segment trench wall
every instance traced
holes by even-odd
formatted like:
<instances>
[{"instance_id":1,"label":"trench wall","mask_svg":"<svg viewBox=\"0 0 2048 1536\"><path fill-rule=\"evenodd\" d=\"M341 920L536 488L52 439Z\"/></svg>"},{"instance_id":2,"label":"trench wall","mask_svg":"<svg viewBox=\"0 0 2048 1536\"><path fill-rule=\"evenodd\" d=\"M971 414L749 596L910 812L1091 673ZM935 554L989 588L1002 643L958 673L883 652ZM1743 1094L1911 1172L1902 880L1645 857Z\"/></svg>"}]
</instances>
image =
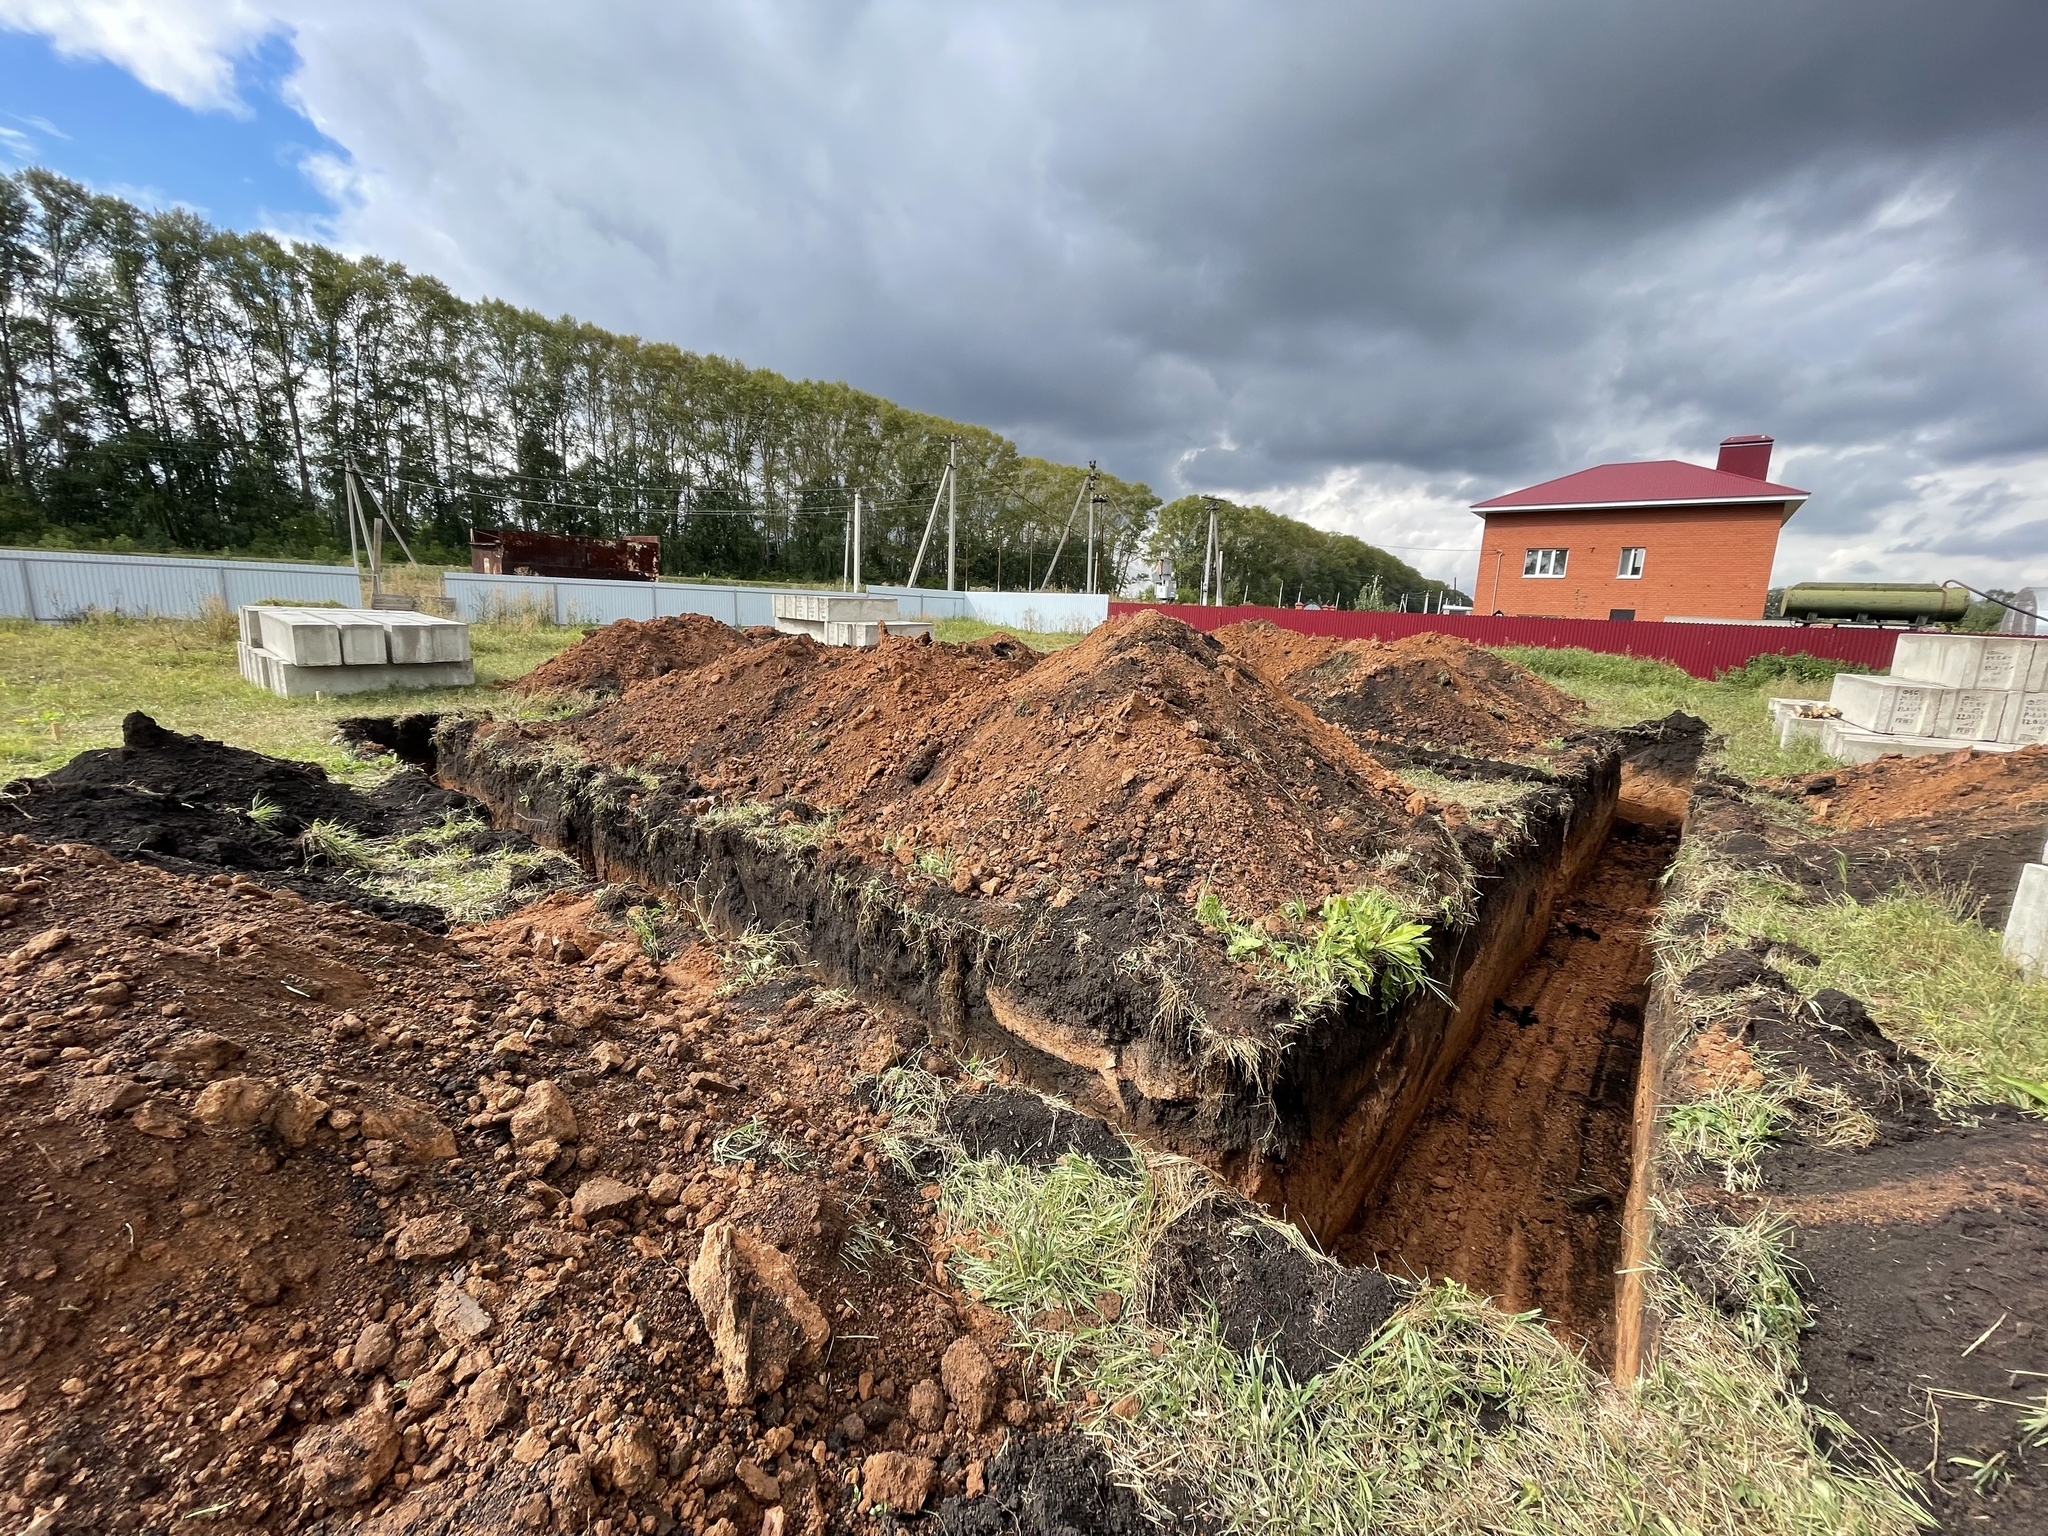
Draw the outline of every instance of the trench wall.
<instances>
[{"instance_id":1,"label":"trench wall","mask_svg":"<svg viewBox=\"0 0 2048 1536\"><path fill-rule=\"evenodd\" d=\"M1613 819L1620 777L1620 746L1597 741L1529 799L1521 838L1505 849L1474 833L1468 855L1480 874L1475 922L1436 934L1432 965L1442 996L1421 993L1389 1012L1354 998L1311 1024L1284 1055L1276 1080L1265 1086L1198 1065L1154 1028L1158 984L1117 964L1118 941L1076 946L1072 934L1131 932L1130 893L1089 891L1062 912L973 902L934 887L909 906L853 854L768 849L739 826L706 826L682 799L597 769L549 761L540 743L496 743L471 720L448 720L435 731L432 770L441 782L483 801L497 819L574 858L597 877L665 891L711 893L733 927L796 925L812 962L837 981L907 1007L948 1045L1006 1056L1025 1079L1168 1150L1197 1159L1327 1242L1343 1231L1392 1165L1401 1141L1471 1042L1487 1006L1540 942L1556 905L1598 853ZM1191 984L1211 1023L1253 1038L1291 1031L1287 1000L1252 985L1218 956L1196 966Z\"/></svg>"}]
</instances>

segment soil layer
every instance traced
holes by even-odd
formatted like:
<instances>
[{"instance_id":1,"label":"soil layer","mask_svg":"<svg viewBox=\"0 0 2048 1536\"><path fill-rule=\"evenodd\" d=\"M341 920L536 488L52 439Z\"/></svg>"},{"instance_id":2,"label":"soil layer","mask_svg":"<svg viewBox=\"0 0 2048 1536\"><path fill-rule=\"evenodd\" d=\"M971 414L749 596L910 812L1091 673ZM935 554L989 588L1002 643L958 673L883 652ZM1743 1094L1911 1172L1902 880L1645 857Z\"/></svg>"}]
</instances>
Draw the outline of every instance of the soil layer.
<instances>
[{"instance_id":1,"label":"soil layer","mask_svg":"<svg viewBox=\"0 0 2048 1536\"><path fill-rule=\"evenodd\" d=\"M1491 1003L1476 1039L1405 1143L1390 1175L1336 1251L1342 1259L1416 1277L1454 1278L1511 1310L1538 1309L1603 1363L1611 1356L1616 1263L1621 1247L1620 1215L1629 1184L1632 1104L1652 958L1644 940L1654 911L1656 887L1677 846L1671 833L1618 821L1589 876L1560 904L1537 954Z\"/></svg>"}]
</instances>

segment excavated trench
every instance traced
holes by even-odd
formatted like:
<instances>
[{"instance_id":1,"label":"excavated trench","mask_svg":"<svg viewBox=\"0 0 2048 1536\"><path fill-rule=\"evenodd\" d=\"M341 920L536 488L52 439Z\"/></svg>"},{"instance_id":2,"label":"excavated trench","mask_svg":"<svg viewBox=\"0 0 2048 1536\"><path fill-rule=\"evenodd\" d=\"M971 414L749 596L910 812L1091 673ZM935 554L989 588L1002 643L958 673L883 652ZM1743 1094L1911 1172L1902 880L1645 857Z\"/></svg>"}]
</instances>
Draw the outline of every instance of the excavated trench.
<instances>
[{"instance_id":1,"label":"excavated trench","mask_svg":"<svg viewBox=\"0 0 2048 1536\"><path fill-rule=\"evenodd\" d=\"M1154 1004L1142 985L1090 966L1079 947L952 925L878 924L861 904L849 866L771 856L739 834L702 827L656 794L621 811L619 785L564 777L539 761L490 753L465 721L428 739L430 724L358 721L361 731L489 806L495 818L571 855L598 876L679 892L708 875L741 921L798 925L821 968L925 1016L936 1038L1010 1059L1026 1081L1213 1169L1351 1263L1460 1281L1514 1309L1536 1308L1601 1362L1614 1358L1616 1295L1650 959L1645 941L1660 878L1677 850L1669 803L1681 803L1691 761L1659 762L1653 745L1607 740L1536 802L1525 844L1483 871L1477 921L1440 950L1436 979L1443 993L1383 1014L1348 1009L1297 1044L1280 1081L1218 1092L1162 1052L1139 1020ZM1104 934L1122 899L1103 891L1098 909L1065 913ZM1260 1000L1242 996L1213 1000L1255 1012Z\"/></svg>"},{"instance_id":2,"label":"excavated trench","mask_svg":"<svg viewBox=\"0 0 2048 1536\"><path fill-rule=\"evenodd\" d=\"M1652 958L1646 939L1662 877L1677 850L1677 834L1668 827L1618 819L1594 866L1558 908L1538 950L1490 1004L1481 1031L1401 1146L1393 1168L1334 1251L1346 1263L1375 1265L1391 1273L1454 1279L1514 1310L1536 1309L1603 1365L1613 1359L1617 1272L1624 1246L1623 1218L1632 1172L1633 1117Z\"/></svg>"}]
</instances>

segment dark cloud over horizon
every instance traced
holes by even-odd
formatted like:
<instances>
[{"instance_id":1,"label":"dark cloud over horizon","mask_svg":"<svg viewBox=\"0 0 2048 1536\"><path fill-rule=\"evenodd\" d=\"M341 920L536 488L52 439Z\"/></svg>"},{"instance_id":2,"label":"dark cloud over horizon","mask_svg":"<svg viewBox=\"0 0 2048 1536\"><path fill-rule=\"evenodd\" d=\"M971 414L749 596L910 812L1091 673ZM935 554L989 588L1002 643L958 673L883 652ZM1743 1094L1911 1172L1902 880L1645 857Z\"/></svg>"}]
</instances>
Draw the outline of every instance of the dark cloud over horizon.
<instances>
[{"instance_id":1,"label":"dark cloud over horizon","mask_svg":"<svg viewBox=\"0 0 2048 1536\"><path fill-rule=\"evenodd\" d=\"M1227 489L1382 540L1436 547L1473 542L1465 502L1606 458L1710 455L1726 432L1770 430L1782 445L1776 472L1816 493L1789 531L1781 572L1885 576L2048 581L2048 198L2048 6L2029 0L1948 5L1865 0L1688 7L1463 0L1357 6L763 5L612 8L276 0L207 46L285 28L298 48L297 100L346 156L316 164L341 203L331 234L484 292L795 374L831 377L1013 434L1028 451L1102 461L1161 490ZM207 79L189 59L164 78Z\"/></svg>"}]
</instances>

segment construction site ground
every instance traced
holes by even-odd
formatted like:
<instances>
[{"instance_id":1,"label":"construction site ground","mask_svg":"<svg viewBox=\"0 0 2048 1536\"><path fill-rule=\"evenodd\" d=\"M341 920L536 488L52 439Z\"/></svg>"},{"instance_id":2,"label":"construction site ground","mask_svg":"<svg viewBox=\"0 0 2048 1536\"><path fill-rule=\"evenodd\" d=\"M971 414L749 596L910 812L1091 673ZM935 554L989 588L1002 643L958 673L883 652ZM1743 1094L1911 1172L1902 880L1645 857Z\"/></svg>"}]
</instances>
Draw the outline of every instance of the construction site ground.
<instances>
[{"instance_id":1,"label":"construction site ground","mask_svg":"<svg viewBox=\"0 0 2048 1536\"><path fill-rule=\"evenodd\" d=\"M1255 1359L1300 1336L1329 1344L1277 1368L1291 1381L1358 1356L1447 1280L1542 1321L1596 1373L1611 1364L1645 1022L1661 987L1692 1010L1666 1090L1671 1103L1752 1088L1791 1061L1872 1135L1842 1140L1795 1096L1744 1179L1702 1160L1669 1162L1668 1270L1740 1322L1720 1234L1770 1212L1787 1219L1811 1324L1798 1343L1806 1397L1858 1433L1812 1446L1816 1466L1866 1470L1893 1456L1944 1529L2048 1530L2048 1357L2048 1126L2034 1114L1930 1091L1911 1022L1816 995L1797 956L1733 933L1713 901L1672 929L1666 895L1698 877L1682 848L1784 882L1805 901L1876 902L1903 885L1961 891L1992 922L2029 827L2048 819L2048 752L1709 783L1683 812L1624 814L1429 1091L1330 1266L1233 1218L1151 1234L1148 1267L1050 1308L977 1287L1004 1235L967 1222L958 1159L1056 1173L1069 1152L1115 1179L1168 1177L1112 1126L1046 1108L1029 1064L957 1053L939 1021L813 964L802 934L692 917L682 892L607 883L543 846L551 836L377 751L378 727L327 754L379 757L363 786L164 730L145 716L114 746L0 797L0 1127L13 1177L0 1197L0 1519L25 1530L790 1532L924 1527L952 1532L1290 1528L1272 1511L1219 1508L1182 1472L1142 1473L1164 1399L1102 1392L1111 1340L1163 1351L1203 1312ZM772 806L783 828L823 818L829 851L896 882L1122 941L1111 912L1192 913L1206 893L1274 939L1307 942L1322 898L1362 887L1443 900L1475 839L1507 839L1518 796L1587 726L1571 695L1489 654L1440 640L1341 648L1247 625L1209 641L1157 617L1122 622L1046 657L1008 638L830 654L804 640L683 625L596 631L501 697L509 746L673 781L698 808ZM458 822L470 857L504 876L464 917L307 834L318 823L389 851ZM1481 1393L1468 1405L1476 1436L1538 1433ZM1660 956L1712 954L1660 983Z\"/></svg>"}]
</instances>

